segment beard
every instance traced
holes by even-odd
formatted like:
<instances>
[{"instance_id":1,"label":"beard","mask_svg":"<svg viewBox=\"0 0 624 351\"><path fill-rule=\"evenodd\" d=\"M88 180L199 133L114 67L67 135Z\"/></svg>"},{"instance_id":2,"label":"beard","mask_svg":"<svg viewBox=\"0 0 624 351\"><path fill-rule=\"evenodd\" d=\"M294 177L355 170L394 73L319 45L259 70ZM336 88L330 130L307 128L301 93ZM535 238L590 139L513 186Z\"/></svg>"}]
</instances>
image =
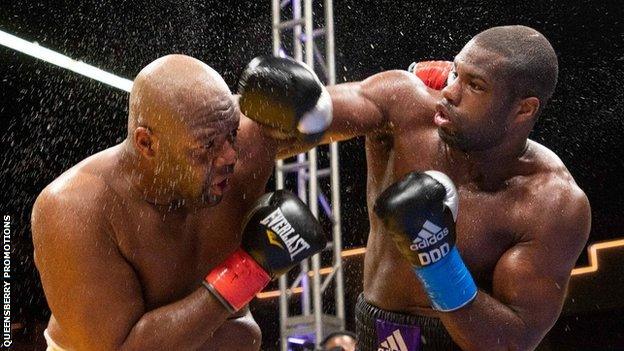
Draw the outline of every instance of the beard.
<instances>
[{"instance_id":1,"label":"beard","mask_svg":"<svg viewBox=\"0 0 624 351\"><path fill-rule=\"evenodd\" d=\"M215 206L219 204L222 200L223 198L223 194L213 194L210 189L210 185L206 185L204 189L202 189L202 193L199 199L198 203L198 207L206 208Z\"/></svg>"},{"instance_id":2,"label":"beard","mask_svg":"<svg viewBox=\"0 0 624 351\"><path fill-rule=\"evenodd\" d=\"M458 132L451 132L440 127L438 129L438 134L444 143L446 143L449 147L460 150L460 151L465 152L471 151L471 145L470 141Z\"/></svg>"},{"instance_id":3,"label":"beard","mask_svg":"<svg viewBox=\"0 0 624 351\"><path fill-rule=\"evenodd\" d=\"M213 207L219 204L222 200L224 194L213 194L210 189L210 185L207 185L202 188L200 195L188 196L184 199L180 201L182 205L190 209L197 210Z\"/></svg>"},{"instance_id":4,"label":"beard","mask_svg":"<svg viewBox=\"0 0 624 351\"><path fill-rule=\"evenodd\" d=\"M438 130L438 134L444 143L445 142L451 148L456 149L465 153L485 151L502 143L506 136L505 130L503 130L496 132L492 132L485 134L476 134L468 136L468 135L459 131L450 131L447 129L439 127Z\"/></svg>"}]
</instances>

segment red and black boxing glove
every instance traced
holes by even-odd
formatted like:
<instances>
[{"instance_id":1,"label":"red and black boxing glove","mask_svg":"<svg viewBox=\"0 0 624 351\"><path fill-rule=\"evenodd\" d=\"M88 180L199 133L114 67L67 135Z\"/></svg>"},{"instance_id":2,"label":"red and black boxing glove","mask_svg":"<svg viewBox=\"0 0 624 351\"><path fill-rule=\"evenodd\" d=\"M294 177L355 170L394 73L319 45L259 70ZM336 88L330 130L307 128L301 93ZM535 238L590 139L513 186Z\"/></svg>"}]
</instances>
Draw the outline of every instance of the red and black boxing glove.
<instances>
[{"instance_id":1,"label":"red and black boxing glove","mask_svg":"<svg viewBox=\"0 0 624 351\"><path fill-rule=\"evenodd\" d=\"M453 67L453 62L447 61L424 61L420 62L414 62L409 66L408 71L415 74L420 79L429 87L435 90L442 90L447 84L449 74Z\"/></svg>"},{"instance_id":2,"label":"red and black boxing glove","mask_svg":"<svg viewBox=\"0 0 624 351\"><path fill-rule=\"evenodd\" d=\"M237 250L206 276L204 284L224 305L232 313L242 308L273 279L285 273L303 260L321 251L327 244L321 225L302 201L289 191L280 190L261 196L244 219L241 248Z\"/></svg>"}]
</instances>

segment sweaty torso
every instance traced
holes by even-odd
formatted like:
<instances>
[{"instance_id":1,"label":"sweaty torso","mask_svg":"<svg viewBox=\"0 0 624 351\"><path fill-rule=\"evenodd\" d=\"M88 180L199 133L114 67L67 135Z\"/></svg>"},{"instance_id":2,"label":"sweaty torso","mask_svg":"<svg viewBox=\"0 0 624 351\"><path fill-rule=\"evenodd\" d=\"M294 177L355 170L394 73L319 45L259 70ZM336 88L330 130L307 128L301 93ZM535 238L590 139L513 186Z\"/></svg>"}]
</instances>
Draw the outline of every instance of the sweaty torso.
<instances>
[{"instance_id":1,"label":"sweaty torso","mask_svg":"<svg viewBox=\"0 0 624 351\"><path fill-rule=\"evenodd\" d=\"M135 272L141 286L146 312L179 300L196 290L207 273L235 250L240 244L241 225L245 215L257 198L265 192L265 187L273 169L275 150L270 141L258 134L244 131L242 126L239 135L240 157L230 181L230 187L218 205L185 215L170 214L138 198L129 192L115 168L119 150L118 146L106 150L89 158L76 166L79 172L67 172L79 176L80 172L91 174L100 174L105 183L108 194L101 197L104 201L99 205L109 218L111 235L120 253ZM52 315L48 328L52 338L61 345L66 344L62 329Z\"/></svg>"},{"instance_id":2,"label":"sweaty torso","mask_svg":"<svg viewBox=\"0 0 624 351\"><path fill-rule=\"evenodd\" d=\"M196 289L206 273L234 251L240 243L241 221L255 199L263 193L264 185L258 182L256 190L252 193L240 191L237 185L240 174L236 174L232 180L232 188L217 206L203 210L183 218L163 218L162 212L156 211L151 205L144 203L130 203L125 206L121 204L117 209L116 220L113 224L119 248L123 256L131 263L137 274L144 292L144 300L148 310L182 299Z\"/></svg>"},{"instance_id":3,"label":"sweaty torso","mask_svg":"<svg viewBox=\"0 0 624 351\"><path fill-rule=\"evenodd\" d=\"M368 167L367 194L368 209L373 209L376 198L383 190L411 171L437 170L445 173L454 181L459 193L459 210L456 229L457 236L456 245L479 288L491 292L493 272L498 260L506 250L533 235L529 229L528 208L534 205L535 193L530 187L544 172L548 172L547 161L557 161L556 156L539 144L529 141L530 156L520 163L517 173L499 184L485 188L463 169L454 164L448 157L447 147L440 138L433 121L435 97L430 96L424 105L431 117L431 122L413 123L418 117L410 104L398 100L389 112L391 123L389 130L366 136L366 151ZM426 294L413 272L410 264L401 255L388 235L384 235L381 223L373 212L369 210L370 230L365 258L364 279L364 294L367 301L383 309L418 314L433 314Z\"/></svg>"}]
</instances>

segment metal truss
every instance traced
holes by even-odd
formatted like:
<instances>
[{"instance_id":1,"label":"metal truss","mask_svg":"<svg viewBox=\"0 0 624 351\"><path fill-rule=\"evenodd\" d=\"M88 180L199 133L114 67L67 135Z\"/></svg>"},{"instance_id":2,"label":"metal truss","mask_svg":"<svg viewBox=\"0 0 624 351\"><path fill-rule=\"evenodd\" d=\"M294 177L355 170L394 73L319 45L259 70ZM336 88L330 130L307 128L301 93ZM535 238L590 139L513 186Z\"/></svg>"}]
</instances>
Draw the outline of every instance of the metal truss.
<instances>
[{"instance_id":1,"label":"metal truss","mask_svg":"<svg viewBox=\"0 0 624 351\"><path fill-rule=\"evenodd\" d=\"M287 351L289 339L311 336L317 347L323 337L331 332L344 329L344 290L341 257L342 246L341 231L338 144L333 142L329 147L329 168L318 170L317 148L297 156L294 162L285 162L281 160L276 162L276 189L284 189L286 177L295 177L298 196L308 203L313 214L318 217L320 203L324 214L329 217L332 224L332 241L326 250L332 250L331 258L333 270L324 279L320 273L321 265L321 254L316 255L300 264L300 272L291 284L286 274L279 279L280 296L279 300L280 314L280 350ZM290 56L296 60L304 62L313 69L318 68L319 77L328 85L335 84L334 39L333 22L333 7L332 0L319 1L324 13L324 28L314 28L313 0L272 0L273 55L278 56ZM333 281L336 315L323 314L323 294ZM294 303L291 299L293 290L301 288L301 315L291 315L288 310ZM319 180L325 181L329 179L331 192L330 196L331 204L319 188ZM324 38L324 56L316 43ZM291 43L292 55L288 55L286 44Z\"/></svg>"}]
</instances>

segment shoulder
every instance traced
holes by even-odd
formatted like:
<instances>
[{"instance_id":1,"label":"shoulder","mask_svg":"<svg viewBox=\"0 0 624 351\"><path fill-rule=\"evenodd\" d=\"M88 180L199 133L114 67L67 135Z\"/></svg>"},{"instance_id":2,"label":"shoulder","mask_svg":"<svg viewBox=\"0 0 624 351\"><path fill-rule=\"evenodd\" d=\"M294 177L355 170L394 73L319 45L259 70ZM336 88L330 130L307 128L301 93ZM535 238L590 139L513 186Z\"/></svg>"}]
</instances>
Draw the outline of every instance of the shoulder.
<instances>
[{"instance_id":1,"label":"shoulder","mask_svg":"<svg viewBox=\"0 0 624 351\"><path fill-rule=\"evenodd\" d=\"M280 141L268 135L264 132L259 124L241 114L238 134L237 138L238 160L234 169L234 176L232 180L232 190L235 190L247 192L251 189L264 189L265 185L273 170L278 151Z\"/></svg>"},{"instance_id":2,"label":"shoulder","mask_svg":"<svg viewBox=\"0 0 624 351\"><path fill-rule=\"evenodd\" d=\"M46 187L38 196L33 206L31 218L33 233L33 240L37 241L47 236L56 236L61 235L65 237L87 233L89 228L101 226L105 224L107 220L104 210L115 195L101 175L93 172L90 168L92 165L88 158L65 172Z\"/></svg>"},{"instance_id":3,"label":"shoulder","mask_svg":"<svg viewBox=\"0 0 624 351\"><path fill-rule=\"evenodd\" d=\"M88 208L93 201L98 202L102 201L106 196L106 189L108 188L103 179L92 174L86 173L77 166L64 173L43 189L37 198L34 208L38 210L61 210L65 208L72 208L77 210L83 208Z\"/></svg>"},{"instance_id":4,"label":"shoulder","mask_svg":"<svg viewBox=\"0 0 624 351\"><path fill-rule=\"evenodd\" d=\"M259 124L241 113L237 143L239 154L239 162L244 162L247 160L252 160L258 162L268 162L272 164L274 161L278 150L279 140L267 134ZM256 167L263 167L259 163Z\"/></svg>"},{"instance_id":5,"label":"shoulder","mask_svg":"<svg viewBox=\"0 0 624 351\"><path fill-rule=\"evenodd\" d=\"M428 88L420 79L413 74L406 71L396 70L392 70L376 74L361 82L361 94L365 96L376 104L381 111L387 116L389 122L399 126L404 124L413 125L414 121L421 121L426 124L431 124L433 113L438 97L439 92Z\"/></svg>"},{"instance_id":6,"label":"shoulder","mask_svg":"<svg viewBox=\"0 0 624 351\"><path fill-rule=\"evenodd\" d=\"M585 193L573 180L570 174L567 172L544 174L536 177L531 183L533 198L539 200L541 204L536 210L535 216L543 218L544 222L551 227L563 227L572 225L576 228L584 232L588 232L591 211L589 201Z\"/></svg>"},{"instance_id":7,"label":"shoulder","mask_svg":"<svg viewBox=\"0 0 624 351\"><path fill-rule=\"evenodd\" d=\"M394 96L397 98L401 95L420 91L425 92L427 91L426 86L414 75L406 71L398 70L391 70L378 73L371 76L361 82L360 87L362 94L366 95L372 98L381 97L388 98Z\"/></svg>"},{"instance_id":8,"label":"shoulder","mask_svg":"<svg viewBox=\"0 0 624 351\"><path fill-rule=\"evenodd\" d=\"M553 235L553 240L567 239L570 243L585 243L589 234L591 219L591 210L588 198L584 192L578 185L559 157L553 152L544 146L533 142L535 153L536 172L528 177L521 186L523 204L528 204L523 212L527 218L533 218L526 222L538 228L533 228L535 233L539 232L543 235Z\"/></svg>"},{"instance_id":9,"label":"shoulder","mask_svg":"<svg viewBox=\"0 0 624 351\"><path fill-rule=\"evenodd\" d=\"M556 208L560 208L567 205L580 204L588 204L586 195L577 184L573 177L560 158L552 151L546 147L535 142L531 142L536 166L536 172L528 180L525 186L534 196L538 197L543 201L551 205L557 205Z\"/></svg>"}]
</instances>

